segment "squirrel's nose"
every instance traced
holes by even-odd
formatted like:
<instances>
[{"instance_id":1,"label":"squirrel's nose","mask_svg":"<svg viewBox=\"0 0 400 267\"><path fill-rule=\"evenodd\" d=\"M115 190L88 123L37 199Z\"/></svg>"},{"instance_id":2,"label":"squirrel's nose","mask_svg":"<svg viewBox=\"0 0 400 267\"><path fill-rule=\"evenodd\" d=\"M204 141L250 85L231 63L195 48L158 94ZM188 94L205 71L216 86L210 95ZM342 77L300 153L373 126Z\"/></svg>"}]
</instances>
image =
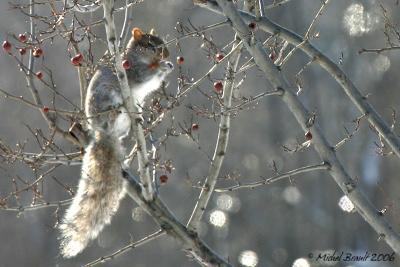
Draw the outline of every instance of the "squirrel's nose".
<instances>
[{"instance_id":1,"label":"squirrel's nose","mask_svg":"<svg viewBox=\"0 0 400 267\"><path fill-rule=\"evenodd\" d=\"M166 64L171 70L175 68L174 67L172 63L168 61L167 60Z\"/></svg>"},{"instance_id":2,"label":"squirrel's nose","mask_svg":"<svg viewBox=\"0 0 400 267\"><path fill-rule=\"evenodd\" d=\"M174 69L174 65L169 61L161 61L160 64L160 66L163 71L170 72Z\"/></svg>"}]
</instances>

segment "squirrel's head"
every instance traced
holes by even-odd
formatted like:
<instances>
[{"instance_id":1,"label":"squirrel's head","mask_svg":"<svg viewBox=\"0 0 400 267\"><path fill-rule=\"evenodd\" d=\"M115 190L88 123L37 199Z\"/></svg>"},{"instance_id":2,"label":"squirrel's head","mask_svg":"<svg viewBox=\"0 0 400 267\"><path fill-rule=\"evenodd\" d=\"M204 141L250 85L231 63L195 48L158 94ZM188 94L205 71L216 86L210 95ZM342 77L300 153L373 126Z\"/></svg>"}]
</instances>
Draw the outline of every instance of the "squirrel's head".
<instances>
[{"instance_id":1,"label":"squirrel's head","mask_svg":"<svg viewBox=\"0 0 400 267\"><path fill-rule=\"evenodd\" d=\"M150 33L145 33L139 28L133 28L132 31L132 36L127 46L127 49L142 48L149 50L147 51L154 54L152 55L161 58L159 59L164 59L168 57L169 56L169 52L165 46L163 40L154 34L154 29L151 30Z\"/></svg>"},{"instance_id":2,"label":"squirrel's head","mask_svg":"<svg viewBox=\"0 0 400 267\"><path fill-rule=\"evenodd\" d=\"M145 33L139 28L132 28L132 35L130 40L127 46L126 53L129 54L133 54L136 56L140 57L141 60L148 61L150 64L159 62L166 59L169 55L169 52L164 43L162 39L155 35L153 30L149 33ZM130 62L133 64L136 62Z\"/></svg>"},{"instance_id":3,"label":"squirrel's head","mask_svg":"<svg viewBox=\"0 0 400 267\"><path fill-rule=\"evenodd\" d=\"M173 64L165 59L170 55L162 39L155 35L154 32L144 33L140 28L133 28L132 35L125 52L124 59L129 61L129 69L126 70L128 77L131 86L138 88L143 87L140 85L146 85L149 91L154 91L160 87L164 79L173 69Z\"/></svg>"}]
</instances>

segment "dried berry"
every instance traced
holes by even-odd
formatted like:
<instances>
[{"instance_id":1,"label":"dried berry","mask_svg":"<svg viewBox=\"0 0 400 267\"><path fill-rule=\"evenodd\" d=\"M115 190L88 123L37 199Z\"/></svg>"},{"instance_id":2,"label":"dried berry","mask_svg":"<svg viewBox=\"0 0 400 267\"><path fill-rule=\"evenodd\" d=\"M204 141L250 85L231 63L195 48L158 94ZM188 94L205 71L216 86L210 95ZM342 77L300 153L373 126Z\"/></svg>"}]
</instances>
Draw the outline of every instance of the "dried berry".
<instances>
[{"instance_id":1,"label":"dried berry","mask_svg":"<svg viewBox=\"0 0 400 267\"><path fill-rule=\"evenodd\" d=\"M35 74L38 79L42 79L43 77L43 73L41 71L37 71L39 72L35 72L37 73Z\"/></svg>"},{"instance_id":2,"label":"dried berry","mask_svg":"<svg viewBox=\"0 0 400 267\"><path fill-rule=\"evenodd\" d=\"M10 42L6 41L4 41L2 45L2 47L5 52L10 53L12 48L12 46Z\"/></svg>"},{"instance_id":3,"label":"dried berry","mask_svg":"<svg viewBox=\"0 0 400 267\"><path fill-rule=\"evenodd\" d=\"M126 70L130 69L131 68L131 64L129 60L123 60L122 63L122 67Z\"/></svg>"},{"instance_id":4,"label":"dried berry","mask_svg":"<svg viewBox=\"0 0 400 267\"><path fill-rule=\"evenodd\" d=\"M19 34L18 38L20 42L26 42L27 41L27 37L26 34Z\"/></svg>"},{"instance_id":5,"label":"dried berry","mask_svg":"<svg viewBox=\"0 0 400 267\"><path fill-rule=\"evenodd\" d=\"M197 131L199 129L199 125L195 123L193 123L191 127L193 131Z\"/></svg>"},{"instance_id":6,"label":"dried berry","mask_svg":"<svg viewBox=\"0 0 400 267\"><path fill-rule=\"evenodd\" d=\"M79 53L72 58L71 59L71 64L75 66L80 66L83 59L83 55Z\"/></svg>"},{"instance_id":7,"label":"dried berry","mask_svg":"<svg viewBox=\"0 0 400 267\"><path fill-rule=\"evenodd\" d=\"M305 139L308 141L310 141L312 138L313 137L311 132L309 131L308 130L305 134Z\"/></svg>"},{"instance_id":8,"label":"dried berry","mask_svg":"<svg viewBox=\"0 0 400 267\"><path fill-rule=\"evenodd\" d=\"M168 180L168 176L166 175L161 175L159 178L161 184L166 184Z\"/></svg>"},{"instance_id":9,"label":"dried berry","mask_svg":"<svg viewBox=\"0 0 400 267\"><path fill-rule=\"evenodd\" d=\"M216 61L219 62L224 58L224 55L221 53L217 53L215 57Z\"/></svg>"},{"instance_id":10,"label":"dried berry","mask_svg":"<svg viewBox=\"0 0 400 267\"><path fill-rule=\"evenodd\" d=\"M43 50L40 48L34 48L33 51L33 56L37 58L42 56L43 54Z\"/></svg>"},{"instance_id":11,"label":"dried berry","mask_svg":"<svg viewBox=\"0 0 400 267\"><path fill-rule=\"evenodd\" d=\"M184 57L180 56L178 56L177 59L177 64L180 65L184 63Z\"/></svg>"},{"instance_id":12,"label":"dried berry","mask_svg":"<svg viewBox=\"0 0 400 267\"><path fill-rule=\"evenodd\" d=\"M222 81L218 81L214 82L214 88L217 93L222 93L223 89L223 85Z\"/></svg>"}]
</instances>

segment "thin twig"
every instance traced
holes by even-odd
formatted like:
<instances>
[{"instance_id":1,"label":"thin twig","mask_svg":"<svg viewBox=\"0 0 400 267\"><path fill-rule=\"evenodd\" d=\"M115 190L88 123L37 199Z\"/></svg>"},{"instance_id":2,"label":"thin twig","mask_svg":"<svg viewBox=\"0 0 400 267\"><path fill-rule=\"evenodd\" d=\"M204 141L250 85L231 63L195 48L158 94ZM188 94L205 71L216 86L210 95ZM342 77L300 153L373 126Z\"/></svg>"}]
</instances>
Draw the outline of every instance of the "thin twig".
<instances>
[{"instance_id":1,"label":"thin twig","mask_svg":"<svg viewBox=\"0 0 400 267\"><path fill-rule=\"evenodd\" d=\"M82 4L78 4L77 1L72 2L70 2L74 0L67 0L67 2L70 6L67 7L69 8L73 8L74 11L82 13L90 13L95 11L101 7L100 2L100 0L98 0L95 2L91 4L84 5Z\"/></svg>"},{"instance_id":2,"label":"thin twig","mask_svg":"<svg viewBox=\"0 0 400 267\"><path fill-rule=\"evenodd\" d=\"M262 0L258 0L258 4L260 13L260 16L263 17L265 16L265 8L264 1Z\"/></svg>"},{"instance_id":3,"label":"thin twig","mask_svg":"<svg viewBox=\"0 0 400 267\"><path fill-rule=\"evenodd\" d=\"M132 8L130 7L127 7L128 6L129 2L129 0L125 0L125 5L127 8L125 9L124 20L122 28L119 39L119 48L121 51L122 47L124 47L126 42L127 36L129 36L128 32L129 32L130 25L132 21Z\"/></svg>"},{"instance_id":4,"label":"thin twig","mask_svg":"<svg viewBox=\"0 0 400 267\"><path fill-rule=\"evenodd\" d=\"M125 246L109 255L101 257L95 260L84 265L83 267L89 267L104 263L117 257L129 251L147 243L155 239L164 235L166 231L160 230L158 230L158 231L147 236L135 242L133 242Z\"/></svg>"},{"instance_id":5,"label":"thin twig","mask_svg":"<svg viewBox=\"0 0 400 267\"><path fill-rule=\"evenodd\" d=\"M174 44L178 41L180 41L190 37L193 37L193 35L203 33L210 30L216 29L223 26L228 25L229 25L229 22L227 20L223 20L225 21L218 22L214 24L206 26L200 29L190 32L184 34L178 37L172 39L164 43L166 44L163 45L168 46Z\"/></svg>"},{"instance_id":6,"label":"thin twig","mask_svg":"<svg viewBox=\"0 0 400 267\"><path fill-rule=\"evenodd\" d=\"M56 202L50 202L28 206L24 206L5 208L1 208L0 206L0 211L10 211L22 213L22 212L31 211L35 211L41 209L52 207L59 208L57 207L69 205L72 201L72 199L66 199L68 200L64 200Z\"/></svg>"},{"instance_id":7,"label":"thin twig","mask_svg":"<svg viewBox=\"0 0 400 267\"><path fill-rule=\"evenodd\" d=\"M379 53L377 54L384 52L394 50L399 50L400 48L400 46L392 46L388 47L373 49L368 49L364 48L360 49L358 53L360 54L365 53Z\"/></svg>"},{"instance_id":8,"label":"thin twig","mask_svg":"<svg viewBox=\"0 0 400 267\"><path fill-rule=\"evenodd\" d=\"M39 111L43 109L43 106L40 106L28 100L21 96L15 96L9 93L2 89L0 89L0 93L4 94L5 98L8 98L16 101L21 102L27 105L28 106L39 110ZM55 109L48 107L49 108L45 111L47 112L54 113L58 113L64 115L70 115L74 116L79 115L79 113L65 110Z\"/></svg>"},{"instance_id":9,"label":"thin twig","mask_svg":"<svg viewBox=\"0 0 400 267\"><path fill-rule=\"evenodd\" d=\"M272 177L263 179L259 181L248 183L243 184L241 183L233 186L222 188L215 189L215 192L221 193L224 192L229 192L234 191L245 188L252 189L256 187L272 183L285 178L290 178L295 175L308 172L319 170L327 170L330 166L326 163L322 163L322 164L307 166L292 170L288 172L282 174L276 175Z\"/></svg>"},{"instance_id":10,"label":"thin twig","mask_svg":"<svg viewBox=\"0 0 400 267\"><path fill-rule=\"evenodd\" d=\"M278 90L274 90L272 91L267 91L251 97L247 99L246 99L241 103L226 110L225 112L232 112L232 111L241 109L246 106L266 96L281 95L282 95L282 92Z\"/></svg>"},{"instance_id":11,"label":"thin twig","mask_svg":"<svg viewBox=\"0 0 400 267\"><path fill-rule=\"evenodd\" d=\"M314 17L305 34L304 39L301 43L295 46L286 56L281 62L279 67L283 67L284 65L303 44L310 40L310 35L312 31L316 24L317 20L321 15L323 11L326 7L329 2L329 0L323 0L322 4L316 15Z\"/></svg>"},{"instance_id":12,"label":"thin twig","mask_svg":"<svg viewBox=\"0 0 400 267\"><path fill-rule=\"evenodd\" d=\"M265 9L272 9L276 7L279 7L292 1L293 0L281 0L283 1L274 0L273 4L272 4L265 6Z\"/></svg>"}]
</instances>

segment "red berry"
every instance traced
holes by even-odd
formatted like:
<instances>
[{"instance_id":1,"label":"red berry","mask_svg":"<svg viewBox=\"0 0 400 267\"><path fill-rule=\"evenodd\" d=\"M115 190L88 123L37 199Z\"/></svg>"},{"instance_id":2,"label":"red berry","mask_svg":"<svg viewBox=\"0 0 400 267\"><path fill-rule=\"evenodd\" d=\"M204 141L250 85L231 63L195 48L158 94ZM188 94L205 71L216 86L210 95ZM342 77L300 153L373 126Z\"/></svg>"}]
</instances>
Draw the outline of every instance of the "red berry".
<instances>
[{"instance_id":1,"label":"red berry","mask_svg":"<svg viewBox=\"0 0 400 267\"><path fill-rule=\"evenodd\" d=\"M4 41L2 45L2 47L5 52L10 53L12 48L12 46L10 42L6 41Z\"/></svg>"},{"instance_id":2,"label":"red berry","mask_svg":"<svg viewBox=\"0 0 400 267\"><path fill-rule=\"evenodd\" d=\"M312 133L309 131L308 130L305 134L305 138L308 142L309 141L312 139Z\"/></svg>"},{"instance_id":3,"label":"red berry","mask_svg":"<svg viewBox=\"0 0 400 267\"><path fill-rule=\"evenodd\" d=\"M217 93L221 93L223 89L223 85L222 81L218 81L214 82L214 88Z\"/></svg>"},{"instance_id":4,"label":"red berry","mask_svg":"<svg viewBox=\"0 0 400 267\"><path fill-rule=\"evenodd\" d=\"M38 79L42 79L43 77L43 73L41 71L37 71L39 72L35 72L37 73L35 74Z\"/></svg>"},{"instance_id":5,"label":"red berry","mask_svg":"<svg viewBox=\"0 0 400 267\"><path fill-rule=\"evenodd\" d=\"M273 61L275 61L276 57L276 56L275 52L271 52L269 55L269 58Z\"/></svg>"},{"instance_id":6,"label":"red berry","mask_svg":"<svg viewBox=\"0 0 400 267\"><path fill-rule=\"evenodd\" d=\"M22 55L26 54L26 49L24 48L20 48L19 51L20 54Z\"/></svg>"},{"instance_id":7,"label":"red berry","mask_svg":"<svg viewBox=\"0 0 400 267\"><path fill-rule=\"evenodd\" d=\"M126 70L130 69L131 68L131 64L129 60L123 60L122 65L122 67Z\"/></svg>"},{"instance_id":8,"label":"red berry","mask_svg":"<svg viewBox=\"0 0 400 267\"><path fill-rule=\"evenodd\" d=\"M195 131L199 129L199 125L195 123L193 123L191 128L192 128L193 131Z\"/></svg>"},{"instance_id":9,"label":"red berry","mask_svg":"<svg viewBox=\"0 0 400 267\"><path fill-rule=\"evenodd\" d=\"M27 36L24 34L19 34L18 38L20 42L26 42L27 40Z\"/></svg>"},{"instance_id":10,"label":"red berry","mask_svg":"<svg viewBox=\"0 0 400 267\"><path fill-rule=\"evenodd\" d=\"M178 56L177 59L177 64L179 64L180 65L184 63L184 57L180 56Z\"/></svg>"},{"instance_id":11,"label":"red berry","mask_svg":"<svg viewBox=\"0 0 400 267\"><path fill-rule=\"evenodd\" d=\"M217 62L220 62L224 57L225 56L221 53L218 53L218 55L217 53L215 57Z\"/></svg>"},{"instance_id":12,"label":"red berry","mask_svg":"<svg viewBox=\"0 0 400 267\"><path fill-rule=\"evenodd\" d=\"M83 59L83 55L79 53L72 58L71 59L71 64L75 65L73 66L77 66L81 65L81 63Z\"/></svg>"},{"instance_id":13,"label":"red berry","mask_svg":"<svg viewBox=\"0 0 400 267\"><path fill-rule=\"evenodd\" d=\"M39 58L37 57L41 57L43 54L43 50L40 48L34 48L33 51L33 56Z\"/></svg>"},{"instance_id":14,"label":"red berry","mask_svg":"<svg viewBox=\"0 0 400 267\"><path fill-rule=\"evenodd\" d=\"M248 25L248 26L251 30L255 30L256 28L256 23L254 22L250 22Z\"/></svg>"},{"instance_id":15,"label":"red berry","mask_svg":"<svg viewBox=\"0 0 400 267\"><path fill-rule=\"evenodd\" d=\"M46 106L43 107L43 112L47 113L48 111L49 113L49 108Z\"/></svg>"},{"instance_id":16,"label":"red berry","mask_svg":"<svg viewBox=\"0 0 400 267\"><path fill-rule=\"evenodd\" d=\"M161 175L159 178L161 184L163 184L167 183L168 179L168 176L166 175Z\"/></svg>"}]
</instances>

